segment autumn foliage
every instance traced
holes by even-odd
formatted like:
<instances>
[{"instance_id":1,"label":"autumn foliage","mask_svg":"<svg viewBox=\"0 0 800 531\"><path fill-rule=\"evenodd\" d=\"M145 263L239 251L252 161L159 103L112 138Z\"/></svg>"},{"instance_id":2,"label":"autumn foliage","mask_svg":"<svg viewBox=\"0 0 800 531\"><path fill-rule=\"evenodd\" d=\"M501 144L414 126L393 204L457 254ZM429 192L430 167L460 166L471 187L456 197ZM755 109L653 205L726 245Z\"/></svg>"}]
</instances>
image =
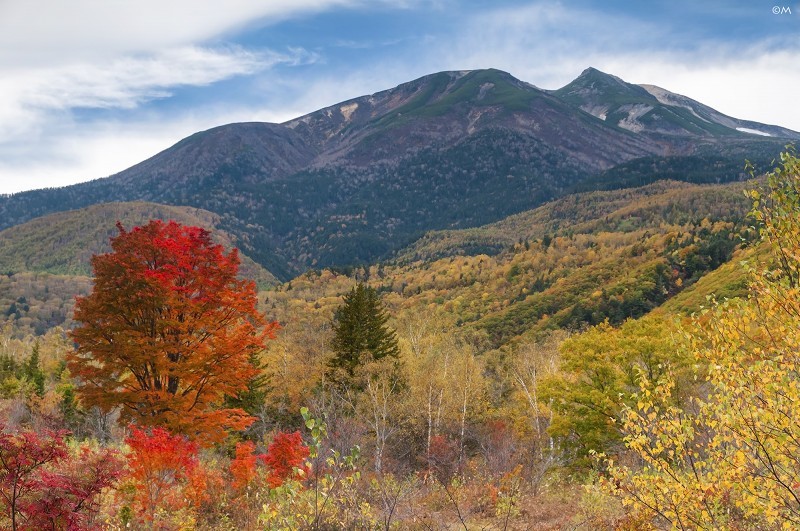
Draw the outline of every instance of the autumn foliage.
<instances>
[{"instance_id":1,"label":"autumn foliage","mask_svg":"<svg viewBox=\"0 0 800 531\"><path fill-rule=\"evenodd\" d=\"M92 520L98 509L97 502L99 496L104 489L113 485L120 474L121 463L114 453L107 450L93 451L85 447L79 449L77 455L71 455L64 438L67 432L45 432L40 434L29 430L11 433L0 423L0 506L2 510L0 521L2 528L35 530L42 529L88 529L94 527Z\"/></svg>"},{"instance_id":2,"label":"autumn foliage","mask_svg":"<svg viewBox=\"0 0 800 531\"><path fill-rule=\"evenodd\" d=\"M257 476L257 467L259 460L263 460L265 454L255 454L255 444L251 441L237 443L235 450L235 457L231 460L230 467L230 475L232 479L232 486L235 491L239 492L245 489Z\"/></svg>"},{"instance_id":3,"label":"autumn foliage","mask_svg":"<svg viewBox=\"0 0 800 531\"><path fill-rule=\"evenodd\" d=\"M69 369L79 382L78 394L84 403L109 410L122 405L121 422L132 421L141 426L162 426L174 433L184 434L205 444L220 441L228 430L246 428L254 420L242 410L222 407L223 398L242 392L259 371L252 363L252 355L262 350L266 339L273 337L277 324L267 324L256 308L257 297L254 283L237 279L239 259L235 249L225 255L222 246L214 244L207 230L158 220L129 231L118 224L119 235L111 239L113 252L92 257L95 280L92 294L77 299L75 319L81 325L70 334L77 347L68 359Z\"/></svg>"},{"instance_id":4,"label":"autumn foliage","mask_svg":"<svg viewBox=\"0 0 800 531\"><path fill-rule=\"evenodd\" d=\"M154 428L149 431L130 426L130 434L125 441L130 449L127 461L126 480L134 491L132 502L139 516L146 521L152 521L160 510L177 510L189 507L196 508L206 500L207 494L208 473L201 464L198 455L198 444L181 435L173 435L161 428Z\"/></svg>"},{"instance_id":5,"label":"autumn foliage","mask_svg":"<svg viewBox=\"0 0 800 531\"><path fill-rule=\"evenodd\" d=\"M240 493L259 476L259 462L266 467L266 483L272 488L281 487L282 483L293 476L295 468L307 472L305 462L310 453L309 448L305 444L299 431L291 433L280 431L276 435L267 450L267 454L255 454L255 444L249 441L236 444L235 458L231 460L230 469L233 488Z\"/></svg>"},{"instance_id":6,"label":"autumn foliage","mask_svg":"<svg viewBox=\"0 0 800 531\"><path fill-rule=\"evenodd\" d=\"M309 448L303 443L302 436L298 430L292 433L278 432L273 441L269 446L264 461L270 471L267 480L270 486L274 488L280 486L284 481L292 476L295 468L305 470L303 464L305 460L309 455Z\"/></svg>"},{"instance_id":7,"label":"autumn foliage","mask_svg":"<svg viewBox=\"0 0 800 531\"><path fill-rule=\"evenodd\" d=\"M629 511L669 527L684 529L800 529L800 426L797 421L797 405L800 400L800 275L800 160L791 152L782 155L783 166L768 176L769 194L753 191L754 217L759 224L762 241L772 249L767 259L750 266L749 298L719 301L696 322L689 343L698 365L707 365L705 396L695 397L686 408L675 405L676 381L670 372L655 380L643 373L635 406L628 409L623 424L626 444L642 465L635 469L609 462L608 490L621 498Z\"/></svg>"}]
</instances>

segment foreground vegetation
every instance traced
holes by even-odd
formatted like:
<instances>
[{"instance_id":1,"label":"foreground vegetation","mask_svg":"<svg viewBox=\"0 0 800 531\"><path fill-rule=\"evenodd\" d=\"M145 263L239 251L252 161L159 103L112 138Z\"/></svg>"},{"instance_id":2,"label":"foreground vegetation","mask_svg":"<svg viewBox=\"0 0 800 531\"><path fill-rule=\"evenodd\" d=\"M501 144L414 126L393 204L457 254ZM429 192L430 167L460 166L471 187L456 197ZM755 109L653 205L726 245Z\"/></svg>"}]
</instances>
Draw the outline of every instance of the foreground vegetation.
<instances>
[{"instance_id":1,"label":"foreground vegetation","mask_svg":"<svg viewBox=\"0 0 800 531\"><path fill-rule=\"evenodd\" d=\"M653 185L648 203L614 209L563 229L547 223L492 256L457 256L440 245L438 259L402 262L347 272L316 271L260 296L260 306L283 326L278 333L252 311L256 293L232 273L233 258L191 230L157 236L170 244L200 245L226 273L214 285L229 288L239 315L226 325L215 312L231 301L205 298L206 275L185 283L198 252L179 252L171 267L137 271L119 246L95 259L96 291L130 282L130 297L86 297L78 305L76 332L53 328L43 335L22 335L9 324L0 337L0 405L5 423L0 429L0 492L4 527L19 529L68 528L233 529L562 529L781 529L800 525L800 474L794 408L800 387L797 371L800 322L800 161L789 152L763 191L750 192L754 216L745 223L709 209L700 219L684 218L673 188ZM211 342L209 352L230 352L240 364L239 381L217 368L221 383L211 394L183 392L200 365L180 365L180 359L196 359L183 347L215 328L239 331ZM131 309L130 323L146 314L152 325L136 331L139 349L120 351L115 347L133 335L114 318ZM121 384L96 386L98 369L118 367L118 354L136 366L151 364L146 378L133 368L106 372ZM134 360L162 348L172 359ZM164 388L140 387L160 370ZM358 341L358 323L374 323ZM147 237L132 246L147 249ZM463 240L451 233L447 245Z\"/></svg>"}]
</instances>

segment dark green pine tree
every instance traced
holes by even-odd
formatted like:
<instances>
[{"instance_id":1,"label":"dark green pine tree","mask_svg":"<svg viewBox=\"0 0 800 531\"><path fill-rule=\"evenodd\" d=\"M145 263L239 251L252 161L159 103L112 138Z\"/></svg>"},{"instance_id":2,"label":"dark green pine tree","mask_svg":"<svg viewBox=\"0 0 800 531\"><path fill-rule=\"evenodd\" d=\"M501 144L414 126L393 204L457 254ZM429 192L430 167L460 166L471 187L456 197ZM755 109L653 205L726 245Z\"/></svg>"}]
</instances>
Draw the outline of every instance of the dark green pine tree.
<instances>
[{"instance_id":1,"label":"dark green pine tree","mask_svg":"<svg viewBox=\"0 0 800 531\"><path fill-rule=\"evenodd\" d=\"M40 366L40 357L39 352L40 348L38 342L36 342L33 347L32 352L30 357L23 367L23 377L33 384L37 395L42 397L44 394L45 380L45 375Z\"/></svg>"},{"instance_id":2,"label":"dark green pine tree","mask_svg":"<svg viewBox=\"0 0 800 531\"><path fill-rule=\"evenodd\" d=\"M388 357L397 358L400 352L395 332L387 326L388 317L374 288L359 283L345 296L343 304L336 310L333 325L334 337L332 341L333 356L328 363L330 377L339 383L343 383L341 376L345 374L347 379L352 380L360 365Z\"/></svg>"}]
</instances>

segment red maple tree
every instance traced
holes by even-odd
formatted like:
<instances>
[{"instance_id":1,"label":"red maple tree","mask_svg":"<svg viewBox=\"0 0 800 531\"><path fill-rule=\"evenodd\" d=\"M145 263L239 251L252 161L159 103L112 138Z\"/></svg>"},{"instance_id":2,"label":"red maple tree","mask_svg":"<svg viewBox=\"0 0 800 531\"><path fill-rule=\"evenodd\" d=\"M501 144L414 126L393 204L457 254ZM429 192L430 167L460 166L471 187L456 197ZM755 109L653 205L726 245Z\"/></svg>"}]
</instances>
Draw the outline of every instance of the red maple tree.
<instances>
[{"instance_id":1,"label":"red maple tree","mask_svg":"<svg viewBox=\"0 0 800 531\"><path fill-rule=\"evenodd\" d=\"M93 256L92 262L95 278L92 294L77 299L74 319L81 325L70 334L77 347L68 357L69 368L78 381L78 394L85 404L108 410L121 406L121 422L132 422L144 426L163 426L173 433L184 434L205 444L221 441L228 431L246 428L254 419L242 410L222 407L224 399L245 390L258 371L252 362L252 355L262 350L267 339L273 337L278 323L267 323L256 308L257 298L254 282L237 279L239 260L236 249L226 254L205 229L156 220L128 231L118 222L119 235L111 239L112 253Z\"/></svg>"},{"instance_id":2,"label":"red maple tree","mask_svg":"<svg viewBox=\"0 0 800 531\"><path fill-rule=\"evenodd\" d=\"M133 501L138 513L147 521L152 521L159 507L168 508L177 510L187 506L199 506L205 498L206 482L206 475L198 456L198 445L182 435L174 435L162 428L142 430L130 425L130 433L125 441L130 449L127 459L126 479L135 489Z\"/></svg>"},{"instance_id":3,"label":"red maple tree","mask_svg":"<svg viewBox=\"0 0 800 531\"><path fill-rule=\"evenodd\" d=\"M249 441L238 443L235 450L235 456L231 461L229 469L232 479L232 486L236 492L244 492L245 488L259 476L258 463L263 463L266 468L266 483L272 488L280 487L287 479L294 476L295 468L307 473L308 469L305 462L310 453L309 449L305 444L299 431L291 433L279 431L268 447L266 454L255 454L255 444Z\"/></svg>"},{"instance_id":4,"label":"red maple tree","mask_svg":"<svg viewBox=\"0 0 800 531\"><path fill-rule=\"evenodd\" d=\"M299 431L288 433L279 431L268 448L263 460L270 470L267 479L268 484L273 488L280 486L284 481L292 476L295 468L308 472L303 463L310 453L309 449L304 443Z\"/></svg>"},{"instance_id":5,"label":"red maple tree","mask_svg":"<svg viewBox=\"0 0 800 531\"><path fill-rule=\"evenodd\" d=\"M255 454L255 445L252 441L238 442L235 448L235 456L231 461L229 469L232 480L231 484L234 490L242 493L245 489L258 475L257 466L258 461L264 459L265 454Z\"/></svg>"},{"instance_id":6,"label":"red maple tree","mask_svg":"<svg viewBox=\"0 0 800 531\"><path fill-rule=\"evenodd\" d=\"M28 429L12 433L0 423L0 510L0 527L14 530L59 529L73 530L94 528L91 521L98 508L97 500L101 492L115 483L121 472L121 463L114 452L107 450L94 451L84 447L75 455L70 452L64 439L66 431L37 433Z\"/></svg>"}]
</instances>

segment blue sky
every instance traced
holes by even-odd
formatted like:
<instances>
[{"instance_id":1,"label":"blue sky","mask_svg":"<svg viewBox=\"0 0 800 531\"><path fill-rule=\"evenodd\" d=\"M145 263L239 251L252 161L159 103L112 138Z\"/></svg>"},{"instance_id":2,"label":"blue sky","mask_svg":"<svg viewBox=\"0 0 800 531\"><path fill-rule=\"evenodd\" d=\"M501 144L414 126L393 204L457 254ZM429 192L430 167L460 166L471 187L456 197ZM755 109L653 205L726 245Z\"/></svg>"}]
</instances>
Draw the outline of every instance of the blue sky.
<instances>
[{"instance_id":1,"label":"blue sky","mask_svg":"<svg viewBox=\"0 0 800 531\"><path fill-rule=\"evenodd\" d=\"M435 71L497 67L544 89L561 87L590 65L631 82L653 84L693 98L732 116L800 129L800 3L757 0L577 0L573 1L335 0L70 0L0 0L0 193L69 184L114 174L164 149L193 132L236 121L283 121L340 101L382 90Z\"/></svg>"}]
</instances>

